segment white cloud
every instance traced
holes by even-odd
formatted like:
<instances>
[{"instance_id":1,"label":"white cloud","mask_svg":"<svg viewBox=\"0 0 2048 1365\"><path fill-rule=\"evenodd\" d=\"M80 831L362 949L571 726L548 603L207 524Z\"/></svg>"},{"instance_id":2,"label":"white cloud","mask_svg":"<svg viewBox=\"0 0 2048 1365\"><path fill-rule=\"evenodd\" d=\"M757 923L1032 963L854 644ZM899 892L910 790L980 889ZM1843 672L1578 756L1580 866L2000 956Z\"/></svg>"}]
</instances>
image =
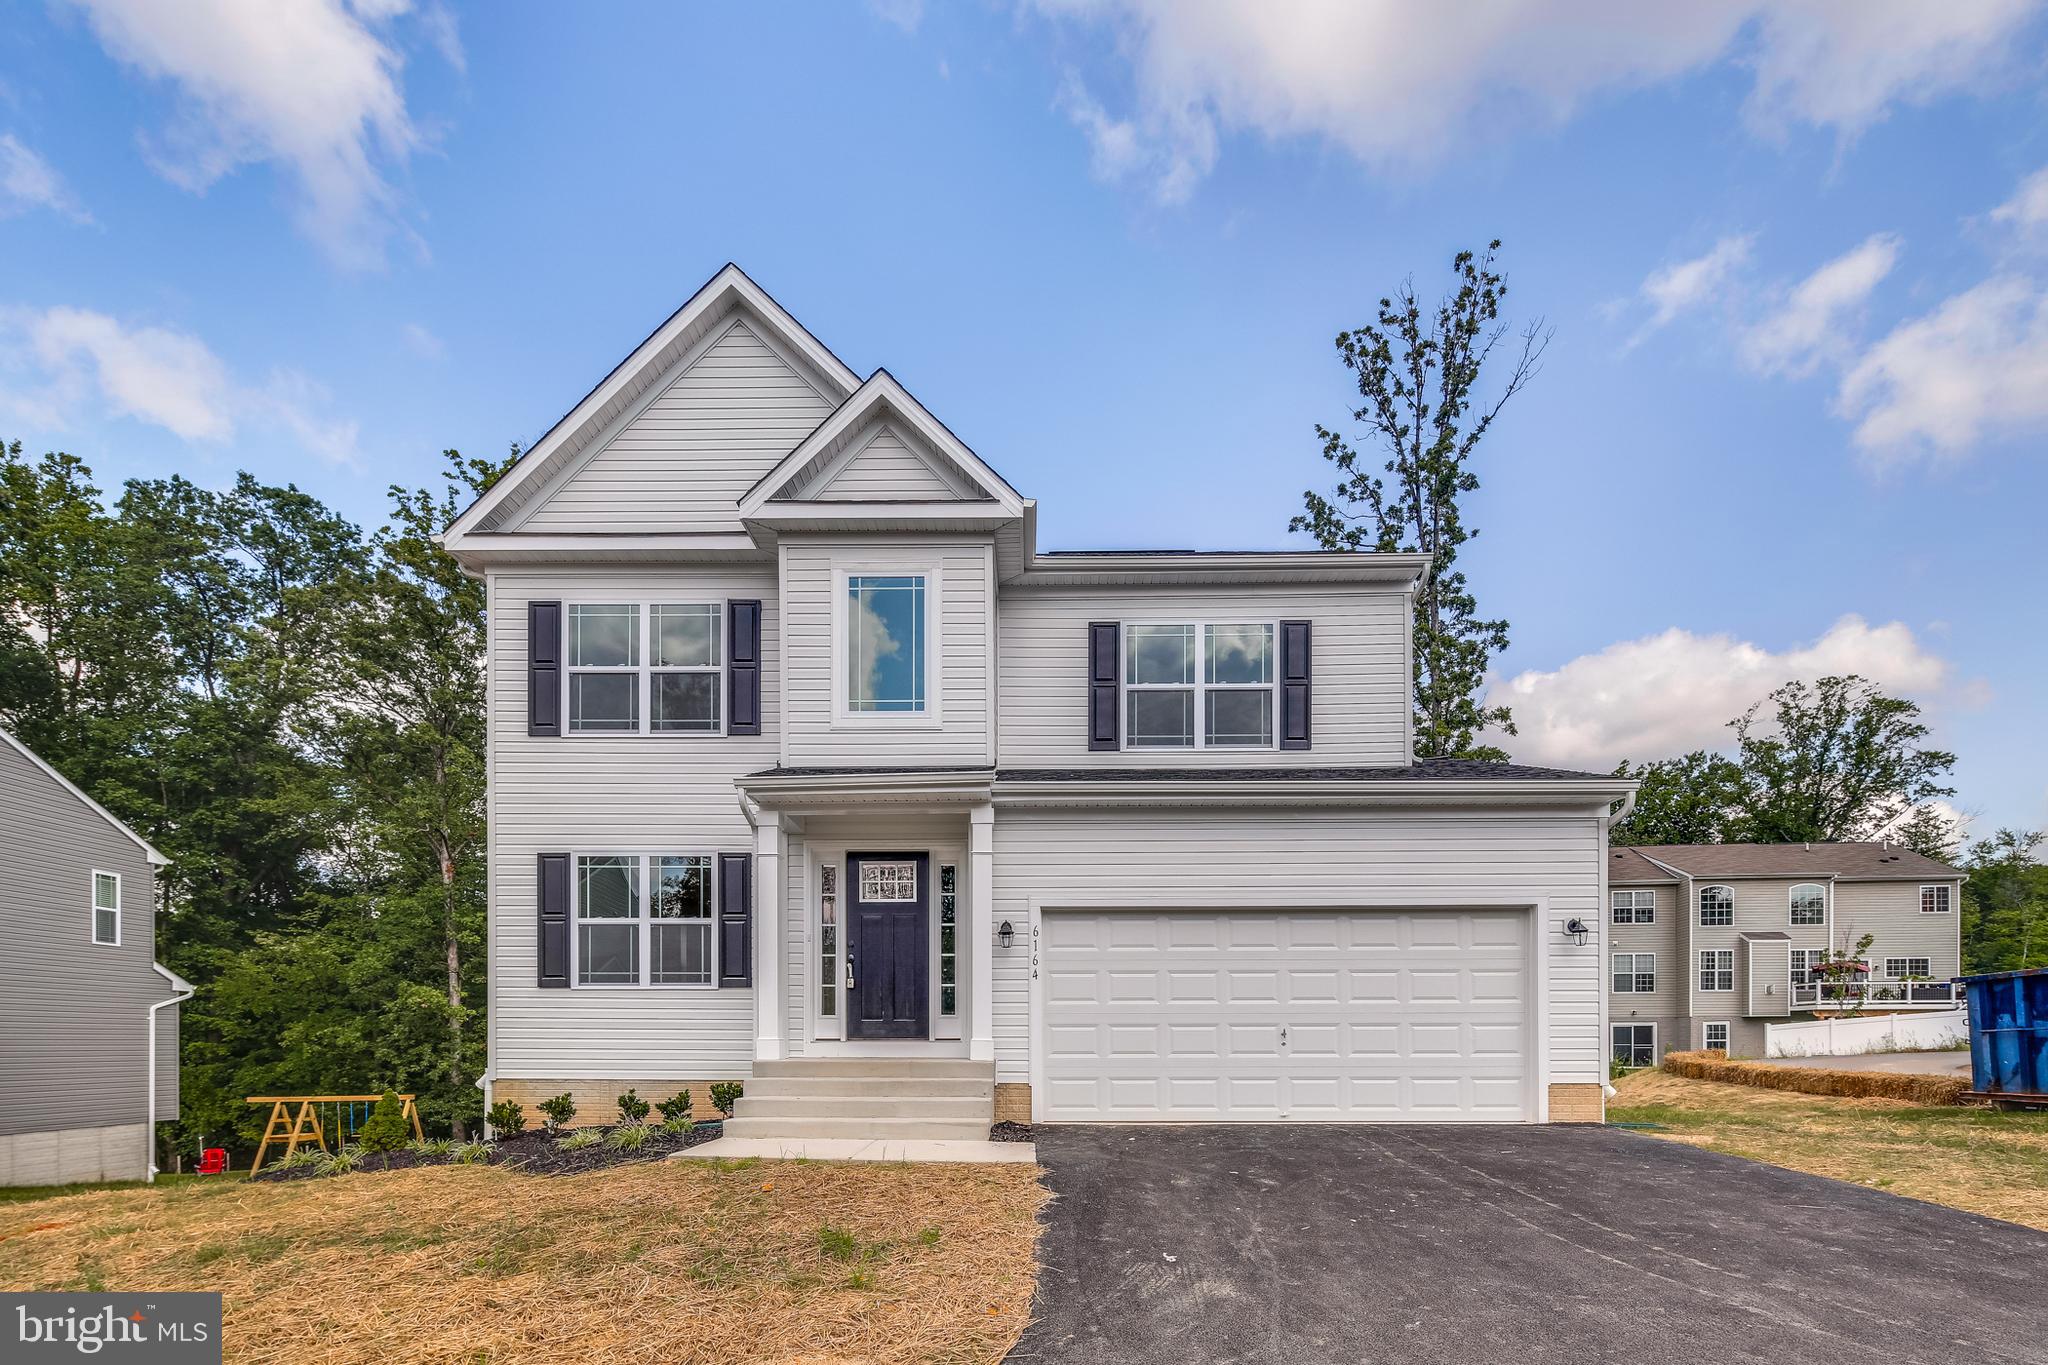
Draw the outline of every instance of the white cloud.
<instances>
[{"instance_id":1,"label":"white cloud","mask_svg":"<svg viewBox=\"0 0 2048 1365\"><path fill-rule=\"evenodd\" d=\"M1701 0L1689 4L1647 5L1631 0L1507 0L1457 7L1328 0L1034 0L1046 15L1111 27L1131 67L1132 113L1104 120L1133 128L1148 150L1120 163L1160 178L1159 198L1182 198L1213 161L1218 129L1248 129L1269 137L1322 136L1370 166L1423 167L1488 132L1559 125L1590 98L1665 82L1733 59L1755 73L1745 114L1752 127L1773 135L1796 123L1821 126L1850 137L1885 116L1892 105L1973 89L2009 60L2008 41L2041 0L1816 0L1795 8L1762 0Z\"/></svg>"},{"instance_id":2,"label":"white cloud","mask_svg":"<svg viewBox=\"0 0 2048 1365\"><path fill-rule=\"evenodd\" d=\"M879 17L908 33L914 33L921 24L924 12L924 0L868 0L869 9Z\"/></svg>"},{"instance_id":3,"label":"white cloud","mask_svg":"<svg viewBox=\"0 0 2048 1365\"><path fill-rule=\"evenodd\" d=\"M1854 347L1844 329L1896 265L1904 245L1896 234L1879 233L1814 271L1759 322L1748 329L1742 339L1742 357L1752 368L1764 373L1808 374L1822 361L1842 362Z\"/></svg>"},{"instance_id":4,"label":"white cloud","mask_svg":"<svg viewBox=\"0 0 2048 1365\"><path fill-rule=\"evenodd\" d=\"M145 140L152 163L169 180L196 193L243 164L270 162L286 168L297 182L297 225L336 262L353 269L380 265L387 240L399 227L395 193L386 176L420 145L398 82L403 58L374 28L411 7L410 0L362 0L348 8L336 0L192 0L172 5L153 0L71 0L85 11L98 40L115 59L176 86L183 103L167 134Z\"/></svg>"},{"instance_id":5,"label":"white cloud","mask_svg":"<svg viewBox=\"0 0 2048 1365\"><path fill-rule=\"evenodd\" d=\"M437 361L445 357L445 344L440 338L424 326L414 321L403 324L400 330L401 339L410 351L423 359Z\"/></svg>"},{"instance_id":6,"label":"white cloud","mask_svg":"<svg viewBox=\"0 0 2048 1365\"><path fill-rule=\"evenodd\" d=\"M38 209L48 209L83 223L91 223L91 217L78 202L57 172L44 158L9 134L0 134L0 218L12 217Z\"/></svg>"},{"instance_id":7,"label":"white cloud","mask_svg":"<svg viewBox=\"0 0 2048 1365\"><path fill-rule=\"evenodd\" d=\"M0 310L0 352L9 357L0 376L0 410L37 425L62 429L89 406L164 429L188 441L217 443L232 440L243 424L288 433L304 448L334 463L354 463L357 424L320 415L329 402L327 391L296 371L276 369L261 386L238 383L222 360L197 336L155 325L130 325L99 311L55 306L46 310Z\"/></svg>"},{"instance_id":8,"label":"white cloud","mask_svg":"<svg viewBox=\"0 0 2048 1365\"><path fill-rule=\"evenodd\" d=\"M1882 462L1922 455L1958 458L1984 439L2048 431L2048 285L2018 275L2002 274L1950 298L1925 315L1903 322L1870 348L1844 373L1837 400L1842 416L1858 422L1853 437L1862 450Z\"/></svg>"},{"instance_id":9,"label":"white cloud","mask_svg":"<svg viewBox=\"0 0 2048 1365\"><path fill-rule=\"evenodd\" d=\"M2012 229L2024 238L2048 230L2048 166L2024 179L2010 200L1992 211L1991 219Z\"/></svg>"},{"instance_id":10,"label":"white cloud","mask_svg":"<svg viewBox=\"0 0 2048 1365\"><path fill-rule=\"evenodd\" d=\"M1720 749L1732 743L1726 724L1786 681L1856 673L1907 696L1926 697L1945 689L1951 673L1946 661L1926 650L1902 622L1873 626L1857 615L1847 615L1813 643L1777 652L1727 634L1699 635L1679 628L1613 645L1549 671L1528 671L1491 686L1487 704L1512 706L1518 737L1493 737L1520 762L1605 771L1624 758L1639 761L1669 757L1699 748Z\"/></svg>"},{"instance_id":11,"label":"white cloud","mask_svg":"<svg viewBox=\"0 0 2048 1365\"><path fill-rule=\"evenodd\" d=\"M1733 275L1749 261L1755 234L1725 236L1703 255L1654 270L1643 280L1639 292L1652 311L1643 334L1666 325L1681 313L1727 295Z\"/></svg>"}]
</instances>

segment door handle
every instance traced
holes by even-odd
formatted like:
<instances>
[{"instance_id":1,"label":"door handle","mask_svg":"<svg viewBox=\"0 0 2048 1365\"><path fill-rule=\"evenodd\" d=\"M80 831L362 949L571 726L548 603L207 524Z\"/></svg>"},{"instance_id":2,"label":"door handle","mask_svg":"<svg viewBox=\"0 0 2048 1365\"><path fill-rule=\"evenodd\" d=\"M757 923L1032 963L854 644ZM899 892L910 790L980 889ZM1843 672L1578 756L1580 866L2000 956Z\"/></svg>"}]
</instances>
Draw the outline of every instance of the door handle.
<instances>
[{"instance_id":1,"label":"door handle","mask_svg":"<svg viewBox=\"0 0 2048 1365\"><path fill-rule=\"evenodd\" d=\"M848 990L853 989L855 985L855 963L852 955L848 953L845 964L845 985Z\"/></svg>"}]
</instances>

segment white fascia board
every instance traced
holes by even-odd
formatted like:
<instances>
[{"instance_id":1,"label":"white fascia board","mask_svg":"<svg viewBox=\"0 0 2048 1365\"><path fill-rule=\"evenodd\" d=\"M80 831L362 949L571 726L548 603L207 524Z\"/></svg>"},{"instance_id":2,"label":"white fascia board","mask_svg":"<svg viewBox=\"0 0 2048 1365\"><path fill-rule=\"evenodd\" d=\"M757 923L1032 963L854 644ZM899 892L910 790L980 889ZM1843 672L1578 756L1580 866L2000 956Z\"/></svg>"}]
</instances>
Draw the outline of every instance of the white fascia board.
<instances>
[{"instance_id":1,"label":"white fascia board","mask_svg":"<svg viewBox=\"0 0 2048 1365\"><path fill-rule=\"evenodd\" d=\"M172 990L182 996L189 996L196 992L196 987L177 973L165 967L161 963L151 962L152 969L169 984Z\"/></svg>"},{"instance_id":2,"label":"white fascia board","mask_svg":"<svg viewBox=\"0 0 2048 1365\"><path fill-rule=\"evenodd\" d=\"M1273 582L1278 583L1364 582L1398 586L1410 591L1430 563L1428 555L1311 552L1114 554L1061 556L1040 555L1033 551L1026 571L1009 582L1022 587L1083 587L1120 584Z\"/></svg>"},{"instance_id":3,"label":"white fascia board","mask_svg":"<svg viewBox=\"0 0 2048 1365\"><path fill-rule=\"evenodd\" d=\"M769 774L736 778L734 783L747 801L768 810L833 805L853 799L863 806L878 804L944 805L985 804L991 800L993 769L965 769L956 771L901 773L803 774Z\"/></svg>"},{"instance_id":4,"label":"white fascia board","mask_svg":"<svg viewBox=\"0 0 2048 1365\"><path fill-rule=\"evenodd\" d=\"M439 538L444 548L455 551L478 525L517 490L541 477L555 452L590 422L664 350L674 338L707 316L743 303L788 346L838 389L842 399L859 388L859 378L740 269L729 263L660 325L530 449L499 482L469 506Z\"/></svg>"},{"instance_id":5,"label":"white fascia board","mask_svg":"<svg viewBox=\"0 0 2048 1365\"><path fill-rule=\"evenodd\" d=\"M136 832L44 760L9 731L0 728L0 739L7 743L113 827L141 848L148 862L157 867L169 865L170 859L157 850Z\"/></svg>"},{"instance_id":6,"label":"white fascia board","mask_svg":"<svg viewBox=\"0 0 2048 1365\"><path fill-rule=\"evenodd\" d=\"M1617 783L1557 781L1366 781L1204 780L1130 781L1108 774L1102 779L1043 782L997 781L993 798L998 805L1089 806L1116 805L1331 806L1386 808L1503 807L1582 809L1587 815L1599 815L1625 790Z\"/></svg>"},{"instance_id":7,"label":"white fascia board","mask_svg":"<svg viewBox=\"0 0 2048 1365\"><path fill-rule=\"evenodd\" d=\"M819 453L872 418L885 414L899 420L960 470L1008 518L1023 516L1025 500L914 398L885 370L879 369L738 500L738 513L744 521L762 518L767 507Z\"/></svg>"},{"instance_id":8,"label":"white fascia board","mask_svg":"<svg viewBox=\"0 0 2048 1365\"><path fill-rule=\"evenodd\" d=\"M562 562L566 557L593 561L678 561L743 559L760 562L764 557L752 538L743 532L567 533L475 532L446 549L466 568L539 562Z\"/></svg>"},{"instance_id":9,"label":"white fascia board","mask_svg":"<svg viewBox=\"0 0 2048 1365\"><path fill-rule=\"evenodd\" d=\"M932 523L935 529L964 530L991 530L1017 518L997 504L985 501L920 501L912 502L861 502L777 503L745 518L746 526L765 530L806 532L839 529L870 530L877 524L891 525Z\"/></svg>"}]
</instances>

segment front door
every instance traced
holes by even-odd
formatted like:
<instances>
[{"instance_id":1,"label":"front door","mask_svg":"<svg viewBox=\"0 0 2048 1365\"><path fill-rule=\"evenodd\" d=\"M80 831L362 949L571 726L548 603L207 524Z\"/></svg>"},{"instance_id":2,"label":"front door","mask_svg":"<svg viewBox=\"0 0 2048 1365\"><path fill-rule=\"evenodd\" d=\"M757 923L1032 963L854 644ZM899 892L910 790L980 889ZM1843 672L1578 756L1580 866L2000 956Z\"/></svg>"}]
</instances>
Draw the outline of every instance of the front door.
<instances>
[{"instance_id":1,"label":"front door","mask_svg":"<svg viewBox=\"0 0 2048 1365\"><path fill-rule=\"evenodd\" d=\"M847 960L850 1037L865 1039L922 1039L929 1036L928 939L928 854L849 854L847 871L850 940Z\"/></svg>"}]
</instances>

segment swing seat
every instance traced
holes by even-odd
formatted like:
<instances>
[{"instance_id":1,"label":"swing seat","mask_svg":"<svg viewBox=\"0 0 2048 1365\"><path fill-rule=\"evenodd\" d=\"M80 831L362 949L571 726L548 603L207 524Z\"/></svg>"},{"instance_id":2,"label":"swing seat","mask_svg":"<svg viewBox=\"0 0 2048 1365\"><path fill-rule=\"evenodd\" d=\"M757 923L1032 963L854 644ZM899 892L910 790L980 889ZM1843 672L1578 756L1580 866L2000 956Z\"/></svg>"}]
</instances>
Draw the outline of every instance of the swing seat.
<instances>
[{"instance_id":1,"label":"swing seat","mask_svg":"<svg viewBox=\"0 0 2048 1365\"><path fill-rule=\"evenodd\" d=\"M195 1171L200 1175L216 1175L225 1173L228 1168L228 1154L225 1149L216 1147L203 1149L201 1160Z\"/></svg>"}]
</instances>

